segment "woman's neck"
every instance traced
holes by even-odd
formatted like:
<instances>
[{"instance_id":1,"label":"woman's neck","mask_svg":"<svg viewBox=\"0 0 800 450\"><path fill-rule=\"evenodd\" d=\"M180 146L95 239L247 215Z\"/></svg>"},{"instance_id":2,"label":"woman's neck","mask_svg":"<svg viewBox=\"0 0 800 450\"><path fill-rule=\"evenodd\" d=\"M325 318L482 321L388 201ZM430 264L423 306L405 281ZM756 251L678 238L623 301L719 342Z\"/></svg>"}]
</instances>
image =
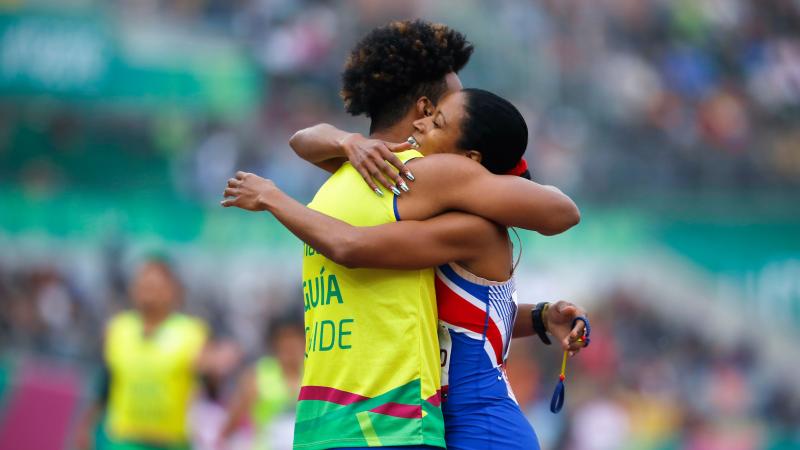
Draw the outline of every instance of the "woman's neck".
<instances>
[{"instance_id":1,"label":"woman's neck","mask_svg":"<svg viewBox=\"0 0 800 450\"><path fill-rule=\"evenodd\" d=\"M404 118L398 121L392 126L375 131L370 134L370 137L374 139L379 139L387 142L398 143L405 142L407 138L413 134L414 130L414 126L413 124L415 119L409 112Z\"/></svg>"},{"instance_id":2,"label":"woman's neck","mask_svg":"<svg viewBox=\"0 0 800 450\"><path fill-rule=\"evenodd\" d=\"M156 312L147 312L149 313L140 312L142 319L143 327L143 331L145 335L150 335L168 318L172 311L158 311Z\"/></svg>"},{"instance_id":3,"label":"woman's neck","mask_svg":"<svg viewBox=\"0 0 800 450\"><path fill-rule=\"evenodd\" d=\"M279 359L279 363L283 372L284 378L292 384L301 377L302 371L302 362L298 365L292 363L294 362Z\"/></svg>"},{"instance_id":4,"label":"woman's neck","mask_svg":"<svg viewBox=\"0 0 800 450\"><path fill-rule=\"evenodd\" d=\"M412 134L401 130L380 130L382 131L375 132L370 135L370 138L382 140L387 142L396 143L401 143L405 141Z\"/></svg>"}]
</instances>

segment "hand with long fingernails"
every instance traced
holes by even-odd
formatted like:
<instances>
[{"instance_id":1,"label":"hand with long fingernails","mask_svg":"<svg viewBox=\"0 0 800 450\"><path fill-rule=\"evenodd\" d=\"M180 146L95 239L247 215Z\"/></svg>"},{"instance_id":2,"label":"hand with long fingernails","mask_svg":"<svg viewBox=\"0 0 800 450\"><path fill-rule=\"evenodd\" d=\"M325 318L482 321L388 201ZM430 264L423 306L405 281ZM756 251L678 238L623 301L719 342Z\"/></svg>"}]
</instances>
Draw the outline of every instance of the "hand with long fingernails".
<instances>
[{"instance_id":1,"label":"hand with long fingernails","mask_svg":"<svg viewBox=\"0 0 800 450\"><path fill-rule=\"evenodd\" d=\"M358 133L353 133L348 135L339 142L342 151L347 157L351 164L359 173L371 189L379 196L383 196L383 192L379 184L398 196L410 189L403 176L410 181L415 180L410 171L395 153L413 148L413 144L408 141L400 143L392 143L377 139L370 139Z\"/></svg>"}]
</instances>

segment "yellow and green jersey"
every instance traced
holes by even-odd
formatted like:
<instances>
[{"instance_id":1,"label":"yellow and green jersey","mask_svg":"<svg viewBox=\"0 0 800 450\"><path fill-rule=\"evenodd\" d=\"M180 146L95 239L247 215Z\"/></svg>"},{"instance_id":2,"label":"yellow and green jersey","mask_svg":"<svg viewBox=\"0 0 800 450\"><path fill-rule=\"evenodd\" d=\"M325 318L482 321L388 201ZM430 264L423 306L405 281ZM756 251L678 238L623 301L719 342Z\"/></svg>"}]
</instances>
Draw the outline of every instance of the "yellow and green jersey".
<instances>
[{"instance_id":1,"label":"yellow and green jersey","mask_svg":"<svg viewBox=\"0 0 800 450\"><path fill-rule=\"evenodd\" d=\"M305 308L306 359L298 405L294 439L294 449L324 449L340 447L422 445L445 446L443 420L440 408L440 362L437 335L437 315L433 270L348 269L337 264L305 245L303 263L303 289ZM378 198L349 163L345 163L319 190L309 207L356 226L374 226L397 220L395 197L389 194ZM412 150L396 154L403 161L422 156L419 152Z\"/></svg>"},{"instance_id":2,"label":"yellow and green jersey","mask_svg":"<svg viewBox=\"0 0 800 450\"><path fill-rule=\"evenodd\" d=\"M108 325L104 353L110 376L107 424L109 436L114 440L148 442L170 445L188 443L187 416L195 386L194 363L206 341L207 328L202 321L182 314L172 314L149 336L144 336L142 319L137 312L124 312L114 317Z\"/></svg>"}]
</instances>

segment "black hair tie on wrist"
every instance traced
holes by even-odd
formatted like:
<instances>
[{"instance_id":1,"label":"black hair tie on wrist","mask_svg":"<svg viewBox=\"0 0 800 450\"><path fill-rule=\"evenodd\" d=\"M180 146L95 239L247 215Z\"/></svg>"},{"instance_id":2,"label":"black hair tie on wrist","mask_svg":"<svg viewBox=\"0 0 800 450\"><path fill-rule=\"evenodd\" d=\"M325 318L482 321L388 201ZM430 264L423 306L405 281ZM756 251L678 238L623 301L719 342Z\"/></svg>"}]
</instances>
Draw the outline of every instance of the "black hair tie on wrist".
<instances>
[{"instance_id":1,"label":"black hair tie on wrist","mask_svg":"<svg viewBox=\"0 0 800 450\"><path fill-rule=\"evenodd\" d=\"M545 306L550 304L547 302L539 302L536 306L532 311L532 327L535 332L541 340L545 345L551 345L551 342L549 338L546 333L546 329L543 320L542 314Z\"/></svg>"}]
</instances>

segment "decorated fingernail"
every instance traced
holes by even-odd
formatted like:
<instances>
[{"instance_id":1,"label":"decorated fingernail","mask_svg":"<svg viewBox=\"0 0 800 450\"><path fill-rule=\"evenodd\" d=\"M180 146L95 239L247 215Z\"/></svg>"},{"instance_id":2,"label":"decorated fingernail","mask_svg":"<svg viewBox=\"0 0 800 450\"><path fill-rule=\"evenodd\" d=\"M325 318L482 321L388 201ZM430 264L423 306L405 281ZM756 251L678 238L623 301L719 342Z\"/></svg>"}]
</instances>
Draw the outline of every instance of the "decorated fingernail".
<instances>
[{"instance_id":1,"label":"decorated fingernail","mask_svg":"<svg viewBox=\"0 0 800 450\"><path fill-rule=\"evenodd\" d=\"M382 191L378 188L375 188L374 191L378 196L383 197L384 195Z\"/></svg>"},{"instance_id":2,"label":"decorated fingernail","mask_svg":"<svg viewBox=\"0 0 800 450\"><path fill-rule=\"evenodd\" d=\"M419 144L413 136L409 136L406 141L410 144L413 149L419 149L420 145Z\"/></svg>"},{"instance_id":3,"label":"decorated fingernail","mask_svg":"<svg viewBox=\"0 0 800 450\"><path fill-rule=\"evenodd\" d=\"M390 189L396 196L400 196L401 194L400 190L398 190L395 186L391 186Z\"/></svg>"},{"instance_id":4,"label":"decorated fingernail","mask_svg":"<svg viewBox=\"0 0 800 450\"><path fill-rule=\"evenodd\" d=\"M402 191L407 192L410 190L406 183L404 181L400 180L398 184L398 185Z\"/></svg>"},{"instance_id":5,"label":"decorated fingernail","mask_svg":"<svg viewBox=\"0 0 800 450\"><path fill-rule=\"evenodd\" d=\"M415 178L411 172L412 171L407 171L405 174L406 178L411 181L414 181L415 179Z\"/></svg>"}]
</instances>

